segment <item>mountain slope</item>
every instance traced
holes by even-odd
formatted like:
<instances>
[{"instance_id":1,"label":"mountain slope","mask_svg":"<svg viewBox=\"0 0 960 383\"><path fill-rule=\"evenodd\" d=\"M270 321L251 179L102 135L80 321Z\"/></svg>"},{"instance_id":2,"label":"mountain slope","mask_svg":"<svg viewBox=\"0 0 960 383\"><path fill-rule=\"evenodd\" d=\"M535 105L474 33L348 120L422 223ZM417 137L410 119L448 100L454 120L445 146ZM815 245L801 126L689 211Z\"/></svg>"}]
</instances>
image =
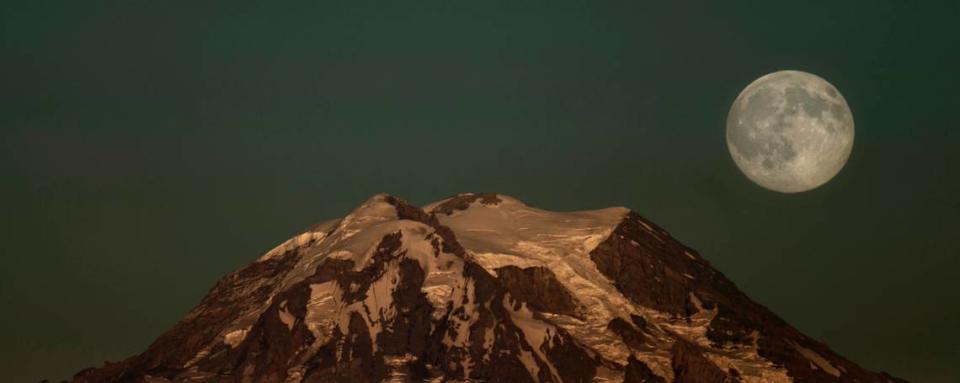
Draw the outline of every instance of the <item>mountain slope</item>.
<instances>
[{"instance_id":1,"label":"mountain slope","mask_svg":"<svg viewBox=\"0 0 960 383\"><path fill-rule=\"evenodd\" d=\"M139 355L76 374L76 382L203 381L242 382L396 382L419 381L538 382L894 382L898 379L867 371L798 332L768 310L749 299L699 255L635 213L623 208L568 213L544 212L507 196L492 194L462 194L419 208L388 195L376 195L342 219L321 223L278 246L253 263L221 279L193 311Z\"/></svg>"}]
</instances>

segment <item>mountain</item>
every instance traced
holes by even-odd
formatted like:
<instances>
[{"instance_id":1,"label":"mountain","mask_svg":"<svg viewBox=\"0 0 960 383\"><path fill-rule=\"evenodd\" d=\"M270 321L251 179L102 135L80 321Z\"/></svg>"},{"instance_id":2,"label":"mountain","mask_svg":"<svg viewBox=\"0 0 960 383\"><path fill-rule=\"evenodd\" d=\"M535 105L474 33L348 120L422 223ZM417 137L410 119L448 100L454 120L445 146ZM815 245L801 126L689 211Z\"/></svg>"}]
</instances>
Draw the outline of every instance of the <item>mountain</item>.
<instances>
[{"instance_id":1,"label":"mountain","mask_svg":"<svg viewBox=\"0 0 960 383\"><path fill-rule=\"evenodd\" d=\"M827 346L806 336L748 297L692 249L683 246L662 229L626 208L560 213L536 209L505 195L465 193L419 208L390 195L376 195L343 218L320 223L274 248L252 263L221 279L189 314L137 356L77 373L74 382L699 382L904 382L884 373L873 373L832 352Z\"/></svg>"}]
</instances>

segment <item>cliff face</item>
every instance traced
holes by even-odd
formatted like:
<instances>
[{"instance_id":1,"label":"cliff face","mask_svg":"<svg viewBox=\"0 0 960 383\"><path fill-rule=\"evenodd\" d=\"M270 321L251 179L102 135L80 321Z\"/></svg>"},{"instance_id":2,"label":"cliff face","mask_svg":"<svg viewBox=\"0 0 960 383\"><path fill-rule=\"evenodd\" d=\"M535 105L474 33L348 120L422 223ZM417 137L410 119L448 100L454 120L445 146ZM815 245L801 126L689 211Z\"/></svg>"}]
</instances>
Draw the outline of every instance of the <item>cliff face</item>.
<instances>
[{"instance_id":1,"label":"cliff face","mask_svg":"<svg viewBox=\"0 0 960 383\"><path fill-rule=\"evenodd\" d=\"M281 244L253 263L220 280L194 310L141 354L76 374L75 382L160 382L177 381L260 382L418 382L423 381L526 382L898 382L896 378L867 371L808 338L747 297L699 255L635 213L622 208L566 213L542 211L507 196L492 194L463 194L419 208L388 195L376 195L344 218L321 223Z\"/></svg>"}]
</instances>

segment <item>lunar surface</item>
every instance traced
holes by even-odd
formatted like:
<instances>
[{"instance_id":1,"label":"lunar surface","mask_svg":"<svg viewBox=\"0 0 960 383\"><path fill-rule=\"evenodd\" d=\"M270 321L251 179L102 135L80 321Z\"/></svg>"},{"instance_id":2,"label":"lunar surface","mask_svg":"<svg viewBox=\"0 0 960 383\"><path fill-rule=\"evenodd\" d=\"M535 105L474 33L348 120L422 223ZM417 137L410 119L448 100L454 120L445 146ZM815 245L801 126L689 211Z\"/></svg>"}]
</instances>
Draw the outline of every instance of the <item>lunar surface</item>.
<instances>
[{"instance_id":1,"label":"lunar surface","mask_svg":"<svg viewBox=\"0 0 960 383\"><path fill-rule=\"evenodd\" d=\"M767 189L785 193L803 192L820 186L832 179L843 167L851 152L854 139L854 121L847 102L835 87L816 75L798 71L779 71L764 76L749 84L739 95L733 104L728 115L726 135L728 147L737 166L750 180Z\"/></svg>"}]
</instances>

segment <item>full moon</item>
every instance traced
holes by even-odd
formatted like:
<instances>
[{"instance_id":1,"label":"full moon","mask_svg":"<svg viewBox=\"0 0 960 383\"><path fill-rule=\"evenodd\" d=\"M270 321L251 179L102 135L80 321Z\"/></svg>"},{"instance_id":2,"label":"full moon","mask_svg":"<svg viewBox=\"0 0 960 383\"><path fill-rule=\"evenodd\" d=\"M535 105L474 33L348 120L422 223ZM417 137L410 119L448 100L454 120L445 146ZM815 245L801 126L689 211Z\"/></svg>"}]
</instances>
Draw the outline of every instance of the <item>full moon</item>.
<instances>
[{"instance_id":1,"label":"full moon","mask_svg":"<svg viewBox=\"0 0 960 383\"><path fill-rule=\"evenodd\" d=\"M785 193L797 193L817 188L832 179L842 168L848 160L854 142L854 121L847 102L834 86L816 75L799 71L778 71L761 77L750 84L741 92L732 105L727 119L726 136L729 151L739 169L751 180L764 188Z\"/></svg>"}]
</instances>

